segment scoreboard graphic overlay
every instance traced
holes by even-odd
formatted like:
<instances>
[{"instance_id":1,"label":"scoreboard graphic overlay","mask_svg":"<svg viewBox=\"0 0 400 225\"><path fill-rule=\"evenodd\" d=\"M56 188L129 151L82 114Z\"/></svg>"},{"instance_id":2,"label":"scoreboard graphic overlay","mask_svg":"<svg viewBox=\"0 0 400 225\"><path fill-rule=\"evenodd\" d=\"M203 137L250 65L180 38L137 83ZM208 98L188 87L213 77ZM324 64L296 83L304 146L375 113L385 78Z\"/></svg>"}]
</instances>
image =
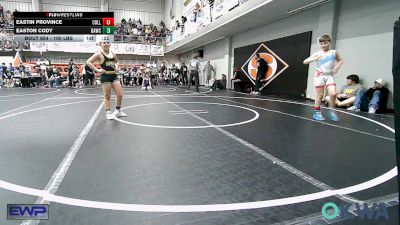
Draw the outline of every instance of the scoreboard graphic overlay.
<instances>
[{"instance_id":1,"label":"scoreboard graphic overlay","mask_svg":"<svg viewBox=\"0 0 400 225\"><path fill-rule=\"evenodd\" d=\"M14 28L15 40L21 42L92 42L98 42L102 41L107 42L114 42L114 12L14 12Z\"/></svg>"}]
</instances>

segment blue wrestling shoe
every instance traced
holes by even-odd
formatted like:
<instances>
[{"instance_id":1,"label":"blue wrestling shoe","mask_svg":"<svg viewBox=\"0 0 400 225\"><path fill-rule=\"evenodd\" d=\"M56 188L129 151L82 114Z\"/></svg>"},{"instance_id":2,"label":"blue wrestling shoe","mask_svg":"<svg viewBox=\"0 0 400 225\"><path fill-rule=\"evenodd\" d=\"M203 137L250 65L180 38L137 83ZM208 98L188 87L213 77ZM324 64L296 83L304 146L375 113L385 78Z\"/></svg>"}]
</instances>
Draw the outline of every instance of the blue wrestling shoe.
<instances>
[{"instance_id":1,"label":"blue wrestling shoe","mask_svg":"<svg viewBox=\"0 0 400 225\"><path fill-rule=\"evenodd\" d=\"M336 113L334 111L330 110L328 110L328 115L331 120L336 122L340 120Z\"/></svg>"},{"instance_id":2,"label":"blue wrestling shoe","mask_svg":"<svg viewBox=\"0 0 400 225\"><path fill-rule=\"evenodd\" d=\"M312 117L314 121L315 120L320 121L324 121L325 119L322 114L321 111L317 110L315 110Z\"/></svg>"}]
</instances>

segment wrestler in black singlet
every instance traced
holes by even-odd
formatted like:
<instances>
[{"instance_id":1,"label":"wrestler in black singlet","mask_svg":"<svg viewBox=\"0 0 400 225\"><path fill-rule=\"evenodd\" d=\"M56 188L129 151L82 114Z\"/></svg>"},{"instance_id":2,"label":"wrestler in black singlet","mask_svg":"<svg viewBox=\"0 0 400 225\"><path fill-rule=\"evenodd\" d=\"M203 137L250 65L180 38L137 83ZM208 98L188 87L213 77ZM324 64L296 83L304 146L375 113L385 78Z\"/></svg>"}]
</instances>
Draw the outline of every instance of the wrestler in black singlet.
<instances>
[{"instance_id":1,"label":"wrestler in black singlet","mask_svg":"<svg viewBox=\"0 0 400 225\"><path fill-rule=\"evenodd\" d=\"M119 80L116 74L115 69L115 65L117 61L114 55L113 56L112 58L108 58L103 52L100 53L103 55L104 59L103 63L101 63L100 67L104 70L106 71L102 74L101 75L100 79L101 83L112 83Z\"/></svg>"}]
</instances>

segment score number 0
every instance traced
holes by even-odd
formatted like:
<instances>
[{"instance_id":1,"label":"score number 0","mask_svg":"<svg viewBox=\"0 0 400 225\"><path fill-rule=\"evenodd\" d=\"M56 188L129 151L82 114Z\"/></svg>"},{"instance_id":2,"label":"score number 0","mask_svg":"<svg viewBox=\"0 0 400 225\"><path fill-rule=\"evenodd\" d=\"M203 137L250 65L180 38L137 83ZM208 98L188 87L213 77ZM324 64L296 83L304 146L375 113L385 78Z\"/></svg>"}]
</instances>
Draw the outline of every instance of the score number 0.
<instances>
[{"instance_id":1,"label":"score number 0","mask_svg":"<svg viewBox=\"0 0 400 225\"><path fill-rule=\"evenodd\" d=\"M103 26L114 26L114 18L103 18Z\"/></svg>"}]
</instances>

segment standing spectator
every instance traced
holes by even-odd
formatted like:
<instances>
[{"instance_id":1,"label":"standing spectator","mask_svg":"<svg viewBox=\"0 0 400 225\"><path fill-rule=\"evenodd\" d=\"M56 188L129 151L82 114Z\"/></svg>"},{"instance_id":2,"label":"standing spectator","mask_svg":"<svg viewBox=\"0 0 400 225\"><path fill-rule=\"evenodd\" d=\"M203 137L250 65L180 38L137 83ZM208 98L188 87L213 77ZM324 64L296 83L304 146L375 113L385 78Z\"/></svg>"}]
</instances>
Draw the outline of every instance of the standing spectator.
<instances>
[{"instance_id":1,"label":"standing spectator","mask_svg":"<svg viewBox=\"0 0 400 225\"><path fill-rule=\"evenodd\" d=\"M136 70L134 66L130 71L130 75L133 79L133 81L132 86L134 83L136 87L137 85L137 81Z\"/></svg>"},{"instance_id":2,"label":"standing spectator","mask_svg":"<svg viewBox=\"0 0 400 225\"><path fill-rule=\"evenodd\" d=\"M260 94L261 81L262 77L266 74L268 67L266 61L262 58L260 57L259 53L256 53L255 59L257 60L257 66L258 66L256 78L255 85L255 90L250 94L254 94L256 95Z\"/></svg>"},{"instance_id":3,"label":"standing spectator","mask_svg":"<svg viewBox=\"0 0 400 225\"><path fill-rule=\"evenodd\" d=\"M5 63L3 62L1 66L1 69L2 73L1 71L2 76L2 80L5 85L5 87L8 87L7 81L8 77L7 72L7 67Z\"/></svg>"},{"instance_id":4,"label":"standing spectator","mask_svg":"<svg viewBox=\"0 0 400 225\"><path fill-rule=\"evenodd\" d=\"M178 67L174 64L172 64L171 72L172 74L172 84L176 84L179 85L179 77L180 71Z\"/></svg>"},{"instance_id":5,"label":"standing spectator","mask_svg":"<svg viewBox=\"0 0 400 225\"><path fill-rule=\"evenodd\" d=\"M165 23L161 20L159 24L159 26L163 29L165 29Z\"/></svg>"},{"instance_id":6,"label":"standing spectator","mask_svg":"<svg viewBox=\"0 0 400 225\"><path fill-rule=\"evenodd\" d=\"M0 88L2 88L3 84L3 68L2 70L3 67L0 63Z\"/></svg>"},{"instance_id":7,"label":"standing spectator","mask_svg":"<svg viewBox=\"0 0 400 225\"><path fill-rule=\"evenodd\" d=\"M187 85L188 75L187 77L188 73L188 69L186 65L185 64L185 60L184 62L183 60L182 65L180 69L180 72L182 76L182 81L183 85Z\"/></svg>"},{"instance_id":8,"label":"standing spectator","mask_svg":"<svg viewBox=\"0 0 400 225\"><path fill-rule=\"evenodd\" d=\"M200 4L199 5L198 1L194 7L193 12L193 17L192 21L195 23L197 22L197 18L199 13L201 9Z\"/></svg>"},{"instance_id":9,"label":"standing spectator","mask_svg":"<svg viewBox=\"0 0 400 225\"><path fill-rule=\"evenodd\" d=\"M11 87L12 85L12 83L14 71L15 68L13 67L12 63L9 63L9 65L6 69L6 75L7 73L6 82L7 87Z\"/></svg>"},{"instance_id":10,"label":"standing spectator","mask_svg":"<svg viewBox=\"0 0 400 225\"><path fill-rule=\"evenodd\" d=\"M187 20L188 19L184 16L182 16L181 19L181 25L182 23L181 28L181 34L184 34L185 30L185 24Z\"/></svg>"},{"instance_id":11,"label":"standing spectator","mask_svg":"<svg viewBox=\"0 0 400 225\"><path fill-rule=\"evenodd\" d=\"M94 78L95 76L93 70L87 65L86 64L84 68L85 70L85 76L86 82L85 80L85 85L88 85L93 86L94 84L95 79Z\"/></svg>"},{"instance_id":12,"label":"standing spectator","mask_svg":"<svg viewBox=\"0 0 400 225\"><path fill-rule=\"evenodd\" d=\"M210 61L207 61L206 65L203 68L203 73L205 77L206 82L206 86L210 86L213 84L210 84L210 80L214 80L215 78L215 71L214 67L210 64Z\"/></svg>"},{"instance_id":13,"label":"standing spectator","mask_svg":"<svg viewBox=\"0 0 400 225\"><path fill-rule=\"evenodd\" d=\"M3 18L4 16L4 10L3 6L0 5L0 17Z\"/></svg>"},{"instance_id":14,"label":"standing spectator","mask_svg":"<svg viewBox=\"0 0 400 225\"><path fill-rule=\"evenodd\" d=\"M0 29L4 29L5 27L5 21L3 17L0 17Z\"/></svg>"},{"instance_id":15,"label":"standing spectator","mask_svg":"<svg viewBox=\"0 0 400 225\"><path fill-rule=\"evenodd\" d=\"M136 73L137 80L137 84L140 85L142 85L143 79L144 72L143 74L142 71L143 70L138 69Z\"/></svg>"},{"instance_id":16,"label":"standing spectator","mask_svg":"<svg viewBox=\"0 0 400 225\"><path fill-rule=\"evenodd\" d=\"M164 85L164 76L163 72L160 71L162 70L158 71L158 82L157 80L159 86Z\"/></svg>"},{"instance_id":17,"label":"standing spectator","mask_svg":"<svg viewBox=\"0 0 400 225\"><path fill-rule=\"evenodd\" d=\"M72 58L69 59L68 70L68 76L69 86L71 89L73 85L74 75L73 77L72 72L74 67L74 63Z\"/></svg>"},{"instance_id":18,"label":"standing spectator","mask_svg":"<svg viewBox=\"0 0 400 225\"><path fill-rule=\"evenodd\" d=\"M47 85L47 79L48 81L47 74L47 73L45 69L42 69L38 68L39 72L38 75L39 73L39 79L38 77L36 87L39 88L41 84L46 85Z\"/></svg>"},{"instance_id":19,"label":"standing spectator","mask_svg":"<svg viewBox=\"0 0 400 225\"><path fill-rule=\"evenodd\" d=\"M358 112L361 110L365 110L365 112L368 108L368 113L372 114L385 112L389 93L389 90L385 87L386 83L386 81L380 78L374 81L374 86L370 88L365 92L365 90L364 89L360 89L357 93L353 106L348 108L348 110Z\"/></svg>"}]
</instances>

